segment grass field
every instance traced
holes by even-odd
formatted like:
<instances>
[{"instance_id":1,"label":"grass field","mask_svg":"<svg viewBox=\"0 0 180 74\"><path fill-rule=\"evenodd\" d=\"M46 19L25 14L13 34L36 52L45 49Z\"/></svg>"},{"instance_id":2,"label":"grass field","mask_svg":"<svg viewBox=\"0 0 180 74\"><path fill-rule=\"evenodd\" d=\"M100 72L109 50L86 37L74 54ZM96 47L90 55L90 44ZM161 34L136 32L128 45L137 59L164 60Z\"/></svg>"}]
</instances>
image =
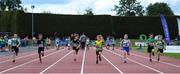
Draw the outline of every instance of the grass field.
<instances>
[{"instance_id":1,"label":"grass field","mask_svg":"<svg viewBox=\"0 0 180 74\"><path fill-rule=\"evenodd\" d=\"M177 59L180 59L180 53L166 53L163 55L170 57Z\"/></svg>"}]
</instances>

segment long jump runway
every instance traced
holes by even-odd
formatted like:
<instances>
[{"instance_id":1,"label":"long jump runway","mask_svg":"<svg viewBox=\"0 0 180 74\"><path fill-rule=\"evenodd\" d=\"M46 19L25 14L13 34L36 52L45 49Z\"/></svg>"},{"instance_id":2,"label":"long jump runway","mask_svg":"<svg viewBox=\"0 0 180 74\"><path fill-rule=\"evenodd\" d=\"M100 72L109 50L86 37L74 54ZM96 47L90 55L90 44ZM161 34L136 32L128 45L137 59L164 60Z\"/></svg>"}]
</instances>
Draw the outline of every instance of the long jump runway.
<instances>
[{"instance_id":1,"label":"long jump runway","mask_svg":"<svg viewBox=\"0 0 180 74\"><path fill-rule=\"evenodd\" d=\"M42 63L39 63L39 61L37 51L33 51L25 53L20 53L18 57L16 58L16 62L12 64L12 56L10 56L0 57L0 74L6 73L7 74L22 74L26 73L33 74L135 74L133 73L140 74L180 74L180 60L173 59L168 57L162 57L160 62L156 61L156 58L153 58L153 62L149 62L149 59L147 53L143 53L135 51L132 51L128 57L128 60L126 64L123 61L122 55L123 55L121 50L117 49L113 50L110 50L104 49L102 55L102 61L97 64L96 63L96 56L95 49L94 47L90 47L90 49L80 50L77 56L77 60L75 62L74 59L74 52L73 50L69 50L66 48L58 50L52 49L47 50L45 51L45 55L42 59Z\"/></svg>"}]
</instances>

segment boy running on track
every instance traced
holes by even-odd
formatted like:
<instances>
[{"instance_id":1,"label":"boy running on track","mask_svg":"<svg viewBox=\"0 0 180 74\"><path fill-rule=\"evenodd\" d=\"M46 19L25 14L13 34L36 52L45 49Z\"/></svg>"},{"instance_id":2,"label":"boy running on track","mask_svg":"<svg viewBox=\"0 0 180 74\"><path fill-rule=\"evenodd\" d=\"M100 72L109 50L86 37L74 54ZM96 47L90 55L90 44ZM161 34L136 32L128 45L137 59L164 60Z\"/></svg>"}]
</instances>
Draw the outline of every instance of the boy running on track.
<instances>
[{"instance_id":1,"label":"boy running on track","mask_svg":"<svg viewBox=\"0 0 180 74\"><path fill-rule=\"evenodd\" d=\"M72 47L74 51L75 56L74 61L76 61L76 58L80 47L80 43L78 34L76 34L75 33L74 38L72 41Z\"/></svg>"},{"instance_id":2,"label":"boy running on track","mask_svg":"<svg viewBox=\"0 0 180 74\"><path fill-rule=\"evenodd\" d=\"M109 49L112 45L112 50L114 50L115 42L114 38L111 36L109 36L106 41L107 49Z\"/></svg>"},{"instance_id":3,"label":"boy running on track","mask_svg":"<svg viewBox=\"0 0 180 74\"><path fill-rule=\"evenodd\" d=\"M46 47L47 49L51 48L51 39L47 37L45 41L45 43L47 46Z\"/></svg>"},{"instance_id":4,"label":"boy running on track","mask_svg":"<svg viewBox=\"0 0 180 74\"><path fill-rule=\"evenodd\" d=\"M56 50L59 50L60 46L60 40L57 36L55 40Z\"/></svg>"},{"instance_id":5,"label":"boy running on track","mask_svg":"<svg viewBox=\"0 0 180 74\"><path fill-rule=\"evenodd\" d=\"M87 38L85 34L83 34L80 36L80 40L82 49L85 49L86 43Z\"/></svg>"},{"instance_id":6,"label":"boy running on track","mask_svg":"<svg viewBox=\"0 0 180 74\"><path fill-rule=\"evenodd\" d=\"M42 56L44 56L44 52L45 44L45 40L43 38L43 34L39 34L38 37L38 42L37 40L38 47L38 51L40 64L42 62L41 57Z\"/></svg>"},{"instance_id":7,"label":"boy running on track","mask_svg":"<svg viewBox=\"0 0 180 74\"><path fill-rule=\"evenodd\" d=\"M128 34L126 34L125 33L124 38L120 43L123 51L124 57L124 63L127 63L127 57L130 53L129 54L130 50L131 46L132 46L131 42L128 38Z\"/></svg>"},{"instance_id":8,"label":"boy running on track","mask_svg":"<svg viewBox=\"0 0 180 74\"><path fill-rule=\"evenodd\" d=\"M150 62L152 62L151 54L152 55L154 56L154 51L155 41L156 41L153 37L154 35L153 34L149 34L149 38L147 40L148 47L147 50L149 54Z\"/></svg>"},{"instance_id":9,"label":"boy running on track","mask_svg":"<svg viewBox=\"0 0 180 74\"><path fill-rule=\"evenodd\" d=\"M158 59L156 60L160 61L160 55L162 55L164 50L165 50L165 46L166 44L164 40L163 41L163 36L161 34L158 38L158 41L156 43L157 49L158 47L157 53L158 51Z\"/></svg>"},{"instance_id":10,"label":"boy running on track","mask_svg":"<svg viewBox=\"0 0 180 74\"><path fill-rule=\"evenodd\" d=\"M71 42L70 36L69 35L66 39L67 45L65 45L69 48L67 49L70 50L70 46Z\"/></svg>"},{"instance_id":11,"label":"boy running on track","mask_svg":"<svg viewBox=\"0 0 180 74\"><path fill-rule=\"evenodd\" d=\"M97 65L100 60L101 62L101 55L103 48L104 40L102 36L103 35L97 35L96 39L97 38L96 42L95 40L96 52L96 57L97 61L96 59L96 63Z\"/></svg>"},{"instance_id":12,"label":"boy running on track","mask_svg":"<svg viewBox=\"0 0 180 74\"><path fill-rule=\"evenodd\" d=\"M89 50L90 40L91 39L87 37L86 44L88 50Z\"/></svg>"},{"instance_id":13,"label":"boy running on track","mask_svg":"<svg viewBox=\"0 0 180 74\"><path fill-rule=\"evenodd\" d=\"M8 42L11 48L12 48L13 56L13 61L11 62L15 62L15 56L18 56L20 43L20 39L19 39L17 34L14 34L14 35L10 41Z\"/></svg>"}]
</instances>

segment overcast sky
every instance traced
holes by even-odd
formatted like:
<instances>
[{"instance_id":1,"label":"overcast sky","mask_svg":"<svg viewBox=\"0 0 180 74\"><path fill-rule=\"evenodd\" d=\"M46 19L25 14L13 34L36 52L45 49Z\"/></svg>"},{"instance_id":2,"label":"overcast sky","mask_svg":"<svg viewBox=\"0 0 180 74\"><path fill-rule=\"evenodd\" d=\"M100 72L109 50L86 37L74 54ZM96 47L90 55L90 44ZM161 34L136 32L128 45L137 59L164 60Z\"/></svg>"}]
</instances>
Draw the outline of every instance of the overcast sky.
<instances>
[{"instance_id":1,"label":"overcast sky","mask_svg":"<svg viewBox=\"0 0 180 74\"><path fill-rule=\"evenodd\" d=\"M31 7L31 5L34 5L35 7L33 11L33 12L38 13L42 13L40 12L47 11L52 13L61 14L83 14L85 9L89 7L92 8L94 13L100 15L100 14L104 14L115 15L115 12L111 10L113 9L115 4L119 4L118 3L119 0L22 0L22 3L23 7L27 8L28 13L29 12L32 12ZM137 0L140 1L142 5L146 8L150 3L161 2L165 2L169 4L169 5L172 9L176 15L180 15L180 0Z\"/></svg>"}]
</instances>

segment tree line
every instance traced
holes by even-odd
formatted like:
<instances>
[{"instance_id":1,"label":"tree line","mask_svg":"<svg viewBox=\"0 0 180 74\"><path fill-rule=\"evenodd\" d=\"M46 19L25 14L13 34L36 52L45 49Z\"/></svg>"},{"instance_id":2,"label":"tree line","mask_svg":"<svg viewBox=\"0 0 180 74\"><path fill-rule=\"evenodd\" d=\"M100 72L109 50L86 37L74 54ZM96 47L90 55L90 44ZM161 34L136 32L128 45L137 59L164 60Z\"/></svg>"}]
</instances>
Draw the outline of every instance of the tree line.
<instances>
[{"instance_id":1,"label":"tree line","mask_svg":"<svg viewBox=\"0 0 180 74\"><path fill-rule=\"evenodd\" d=\"M173 11L172 10L167 3L161 2L157 2L153 4L152 3L150 4L145 8L142 6L140 1L134 0L119 0L118 4L114 5L114 8L111 10L116 11L116 15L121 16L156 16L160 14L169 15L174 15ZM23 12L27 10L25 9L20 5L22 4L21 0L0 0L0 11L23 11ZM89 7L86 10L85 8L84 15L96 15L93 13L93 9Z\"/></svg>"}]
</instances>

